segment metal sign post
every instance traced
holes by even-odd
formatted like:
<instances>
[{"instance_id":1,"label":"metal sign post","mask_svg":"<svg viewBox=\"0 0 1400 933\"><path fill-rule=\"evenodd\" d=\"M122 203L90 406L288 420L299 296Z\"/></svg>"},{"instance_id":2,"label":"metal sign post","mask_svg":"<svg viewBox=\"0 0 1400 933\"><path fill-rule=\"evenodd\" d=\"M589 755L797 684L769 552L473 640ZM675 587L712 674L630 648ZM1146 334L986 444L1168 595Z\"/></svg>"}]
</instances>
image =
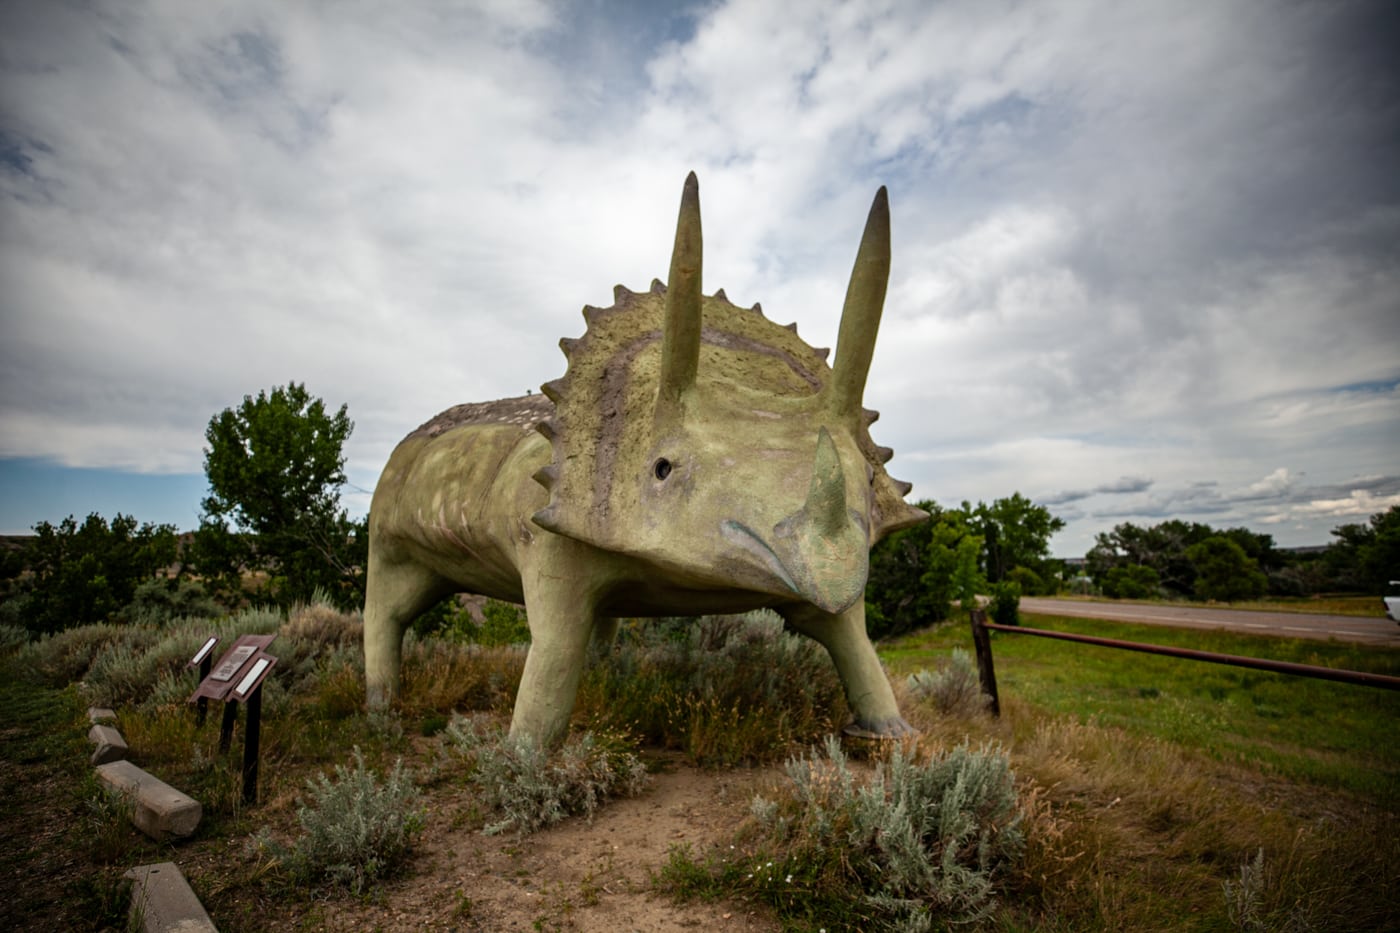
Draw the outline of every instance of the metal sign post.
<instances>
[{"instance_id":1,"label":"metal sign post","mask_svg":"<svg viewBox=\"0 0 1400 933\"><path fill-rule=\"evenodd\" d=\"M247 706L243 767L243 800L248 803L256 802L261 710L261 685L278 660L264 651L276 635L246 635L239 638L201 682L189 701L199 704L211 699L225 702L220 735L220 752L227 752L230 746L239 703Z\"/></svg>"}]
</instances>

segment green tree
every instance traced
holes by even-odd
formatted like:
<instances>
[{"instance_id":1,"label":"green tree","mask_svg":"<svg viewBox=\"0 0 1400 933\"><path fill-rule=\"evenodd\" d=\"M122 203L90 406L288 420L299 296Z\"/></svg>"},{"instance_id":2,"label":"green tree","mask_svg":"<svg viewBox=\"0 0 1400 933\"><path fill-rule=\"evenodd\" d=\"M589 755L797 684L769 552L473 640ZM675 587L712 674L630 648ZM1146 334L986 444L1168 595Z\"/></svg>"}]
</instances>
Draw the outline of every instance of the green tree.
<instances>
[{"instance_id":1,"label":"green tree","mask_svg":"<svg viewBox=\"0 0 1400 933\"><path fill-rule=\"evenodd\" d=\"M1333 577L1341 588L1376 594L1383 593L1389 580L1400 579L1400 506L1392 506L1389 510L1372 515L1367 524L1346 524L1333 529L1332 535L1338 539L1326 554L1326 563Z\"/></svg>"},{"instance_id":2,"label":"green tree","mask_svg":"<svg viewBox=\"0 0 1400 933\"><path fill-rule=\"evenodd\" d=\"M32 573L26 584L27 592L20 596L18 616L31 633L53 633L70 627L105 621L131 603L139 584L155 578L175 562L178 549L173 525L137 524L135 518L118 513L111 522L92 512L80 526L71 515L55 526L45 521L34 526L35 538L28 544L25 561Z\"/></svg>"},{"instance_id":3,"label":"green tree","mask_svg":"<svg viewBox=\"0 0 1400 933\"><path fill-rule=\"evenodd\" d=\"M206 431L205 470L210 487L196 540L196 559L202 572L223 578L226 585L242 588L244 571L258 571L265 575L256 594L282 604L309 600L318 589L346 607L363 599L363 571L367 550L367 521L354 522L339 505L340 489L345 483L343 446L354 428L344 404L333 414L301 384L292 382L245 398L239 408L226 409L211 419Z\"/></svg>"},{"instance_id":4,"label":"green tree","mask_svg":"<svg viewBox=\"0 0 1400 933\"><path fill-rule=\"evenodd\" d=\"M1160 583L1157 572L1150 567L1139 564L1127 564L1110 568L1102 579L1101 585L1104 595L1117 599L1141 599L1156 596Z\"/></svg>"},{"instance_id":5,"label":"green tree","mask_svg":"<svg viewBox=\"0 0 1400 933\"><path fill-rule=\"evenodd\" d=\"M1097 534L1095 546L1086 554L1087 572L1101 585L1109 572L1116 567L1139 565L1151 568L1157 575L1161 587L1171 593L1187 597L1193 595L1197 570L1186 554L1189 547L1217 534L1209 525L1171 520L1144 529L1129 523L1118 524L1111 532Z\"/></svg>"},{"instance_id":6,"label":"green tree","mask_svg":"<svg viewBox=\"0 0 1400 933\"><path fill-rule=\"evenodd\" d=\"M972 516L972 530L983 538L985 574L990 583L1002 582L1014 568L1021 567L1033 571L1037 577L1044 577L1050 537L1065 526L1065 522L1052 514L1046 507L1037 505L1017 492L1009 497L997 499L989 506L980 501L974 510L964 501L963 510Z\"/></svg>"},{"instance_id":7,"label":"green tree","mask_svg":"<svg viewBox=\"0 0 1400 933\"><path fill-rule=\"evenodd\" d=\"M889 535L871 551L866 593L867 630L873 639L887 637L947 619L953 601L962 599L967 588L975 589L978 578L976 559L981 541L969 531L966 512L958 509L945 509L932 500L923 500L916 504L932 516L930 521Z\"/></svg>"},{"instance_id":8,"label":"green tree","mask_svg":"<svg viewBox=\"0 0 1400 933\"><path fill-rule=\"evenodd\" d=\"M1255 560L1249 556L1237 541L1224 535L1215 535L1187 548L1187 556L1196 569L1197 575L1194 585L1195 596L1202 599L1232 602L1237 600L1255 598L1263 594L1267 587L1267 579Z\"/></svg>"}]
</instances>

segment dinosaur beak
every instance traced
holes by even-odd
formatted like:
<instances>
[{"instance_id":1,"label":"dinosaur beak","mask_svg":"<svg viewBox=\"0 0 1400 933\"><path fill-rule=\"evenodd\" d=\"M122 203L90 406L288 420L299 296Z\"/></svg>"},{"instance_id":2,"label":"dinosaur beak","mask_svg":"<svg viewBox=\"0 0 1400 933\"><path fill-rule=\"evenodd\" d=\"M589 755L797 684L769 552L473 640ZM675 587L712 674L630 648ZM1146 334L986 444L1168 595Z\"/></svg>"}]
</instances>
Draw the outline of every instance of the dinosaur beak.
<instances>
[{"instance_id":1,"label":"dinosaur beak","mask_svg":"<svg viewBox=\"0 0 1400 933\"><path fill-rule=\"evenodd\" d=\"M782 587L826 612L839 613L850 607L863 595L868 573L868 535L848 506L845 479L837 449L825 427L820 430L808 492L803 506L776 524L767 540L739 522L727 521L721 526L725 538L750 553Z\"/></svg>"}]
</instances>

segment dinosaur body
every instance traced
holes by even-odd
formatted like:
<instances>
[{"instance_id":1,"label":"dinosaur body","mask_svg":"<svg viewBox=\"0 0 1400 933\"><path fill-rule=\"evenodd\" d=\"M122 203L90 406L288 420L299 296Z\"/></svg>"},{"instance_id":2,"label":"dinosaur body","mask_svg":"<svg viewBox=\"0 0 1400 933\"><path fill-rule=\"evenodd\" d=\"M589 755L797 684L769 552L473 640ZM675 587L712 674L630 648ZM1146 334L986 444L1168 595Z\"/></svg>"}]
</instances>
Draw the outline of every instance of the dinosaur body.
<instances>
[{"instance_id":1,"label":"dinosaur body","mask_svg":"<svg viewBox=\"0 0 1400 933\"><path fill-rule=\"evenodd\" d=\"M525 604L532 636L511 731L550 744L566 731L590 638L610 639L618 616L687 615L771 607L794 629L819 640L833 657L859 728L886 735L908 731L865 630L863 596L870 547L885 534L928 517L902 500L909 486L890 479L883 467L891 452L873 443L867 428L877 415L860 405L888 277L888 210L883 188L876 197L848 292L833 369L789 327L700 290L701 240L697 184L692 174L683 194L669 283L639 294L618 286L612 308L584 308L588 328L581 339L560 341L569 363L565 376L542 387L544 394L455 407L417 429L396 448L380 479L372 504L365 627L366 673L371 702L384 702L397 690L402 634L415 617L450 592L468 591Z\"/></svg>"}]
</instances>

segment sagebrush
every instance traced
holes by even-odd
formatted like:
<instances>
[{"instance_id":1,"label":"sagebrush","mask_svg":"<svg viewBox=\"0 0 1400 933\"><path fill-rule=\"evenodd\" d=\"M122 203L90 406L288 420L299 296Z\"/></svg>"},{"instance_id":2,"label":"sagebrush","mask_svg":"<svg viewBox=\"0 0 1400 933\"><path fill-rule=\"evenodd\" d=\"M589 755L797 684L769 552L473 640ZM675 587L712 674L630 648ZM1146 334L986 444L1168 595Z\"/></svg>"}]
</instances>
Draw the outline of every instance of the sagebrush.
<instances>
[{"instance_id":1,"label":"sagebrush","mask_svg":"<svg viewBox=\"0 0 1400 933\"><path fill-rule=\"evenodd\" d=\"M421 805L419 791L399 760L382 782L374 770L367 767L359 747L354 748L352 766L336 765L334 781L323 774L306 782L307 797L296 813L303 833L288 851L264 836L259 843L279 861L296 881L306 883L332 882L358 895L402 866L416 836L424 829L425 812Z\"/></svg>"},{"instance_id":2,"label":"sagebrush","mask_svg":"<svg viewBox=\"0 0 1400 933\"><path fill-rule=\"evenodd\" d=\"M635 621L624 625L616 643L586 671L576 708L576 718L630 732L646 744L682 750L692 762L709 768L781 760L840 726L846 715L845 695L826 650L810 639L785 632L782 620L770 611L745 614Z\"/></svg>"},{"instance_id":3,"label":"sagebrush","mask_svg":"<svg viewBox=\"0 0 1400 933\"><path fill-rule=\"evenodd\" d=\"M696 871L702 871L732 893L750 896L772 905L786 922L825 927L922 931L941 925L975 922L992 914L998 878L1014 865L1023 848L1018 799L1007 755L994 745L974 749L966 745L924 757L913 747L896 746L867 780L858 779L836 738L829 737L823 751L789 761L786 771L791 784L776 798L755 797L752 807L753 827L746 858L697 867L686 851L676 851L659 879L678 895L697 890Z\"/></svg>"},{"instance_id":4,"label":"sagebrush","mask_svg":"<svg viewBox=\"0 0 1400 933\"><path fill-rule=\"evenodd\" d=\"M470 718L455 716L444 731L448 747L468 765L470 782L482 792L483 801L496 815L483 828L488 835L512 830L521 836L578 814L590 819L609 797L637 795L645 785L646 770L625 736L615 733L586 733L572 737L553 753L526 739L511 738L495 726L480 727Z\"/></svg>"},{"instance_id":5,"label":"sagebrush","mask_svg":"<svg viewBox=\"0 0 1400 933\"><path fill-rule=\"evenodd\" d=\"M979 676L971 656L964 649L954 648L947 665L934 673L922 668L906 679L906 689L915 700L931 702L940 713L964 716L984 711L990 705L991 697L982 692Z\"/></svg>"}]
</instances>

